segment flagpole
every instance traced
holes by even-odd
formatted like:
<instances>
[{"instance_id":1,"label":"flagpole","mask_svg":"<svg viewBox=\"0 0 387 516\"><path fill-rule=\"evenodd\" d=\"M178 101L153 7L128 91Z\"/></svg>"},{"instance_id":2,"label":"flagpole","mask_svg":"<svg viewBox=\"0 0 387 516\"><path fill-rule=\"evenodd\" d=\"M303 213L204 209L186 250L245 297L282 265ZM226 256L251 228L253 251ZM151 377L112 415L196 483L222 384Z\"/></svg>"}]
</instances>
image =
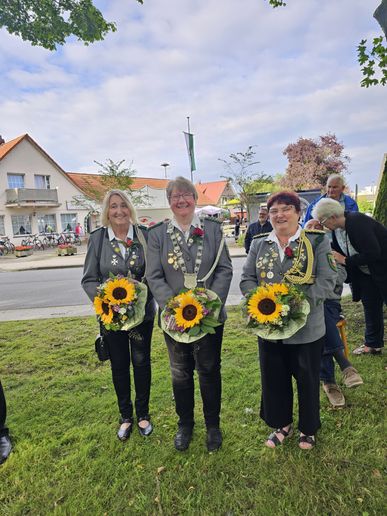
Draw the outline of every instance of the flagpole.
<instances>
[{"instance_id":1,"label":"flagpole","mask_svg":"<svg viewBox=\"0 0 387 516\"><path fill-rule=\"evenodd\" d=\"M190 134L190 118L191 117L187 116L187 122L188 134ZM193 173L192 168L190 165L190 171L191 181L193 184Z\"/></svg>"}]
</instances>

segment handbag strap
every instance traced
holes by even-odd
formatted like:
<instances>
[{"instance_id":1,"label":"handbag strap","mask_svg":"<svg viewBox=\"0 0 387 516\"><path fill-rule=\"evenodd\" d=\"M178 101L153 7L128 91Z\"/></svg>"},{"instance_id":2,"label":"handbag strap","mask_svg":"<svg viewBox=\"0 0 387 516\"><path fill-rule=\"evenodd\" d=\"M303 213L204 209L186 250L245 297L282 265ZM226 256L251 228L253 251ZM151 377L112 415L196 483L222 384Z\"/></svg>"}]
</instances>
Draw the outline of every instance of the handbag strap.
<instances>
[{"instance_id":1,"label":"handbag strap","mask_svg":"<svg viewBox=\"0 0 387 516\"><path fill-rule=\"evenodd\" d=\"M101 283L102 281L102 277L100 267L100 262L102 250L103 240L105 236L106 230L106 228L103 228L101 232L98 245L97 258L98 278Z\"/></svg>"},{"instance_id":2,"label":"handbag strap","mask_svg":"<svg viewBox=\"0 0 387 516\"><path fill-rule=\"evenodd\" d=\"M145 275L146 266L147 260L146 262L147 248L147 243L141 229L139 228L137 224L135 224L134 226L139 241L143 248L144 254L144 259L145 265L144 274L141 279L141 282L143 282Z\"/></svg>"},{"instance_id":3,"label":"handbag strap","mask_svg":"<svg viewBox=\"0 0 387 516\"><path fill-rule=\"evenodd\" d=\"M217 255L213 264L211 268L205 276L200 280L197 281L200 283L205 283L205 282L213 273L219 261L224 245L225 242L224 235L222 235L222 238L219 246Z\"/></svg>"}]
</instances>

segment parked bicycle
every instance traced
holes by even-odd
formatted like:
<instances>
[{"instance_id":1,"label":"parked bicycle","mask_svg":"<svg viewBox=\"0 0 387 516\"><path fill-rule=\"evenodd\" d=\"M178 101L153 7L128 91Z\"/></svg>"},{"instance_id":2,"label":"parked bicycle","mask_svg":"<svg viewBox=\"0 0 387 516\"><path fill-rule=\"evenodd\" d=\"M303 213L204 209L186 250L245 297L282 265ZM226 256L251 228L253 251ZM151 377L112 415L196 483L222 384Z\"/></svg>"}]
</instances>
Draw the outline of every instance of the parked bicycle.
<instances>
[{"instance_id":1,"label":"parked bicycle","mask_svg":"<svg viewBox=\"0 0 387 516\"><path fill-rule=\"evenodd\" d=\"M44 250L44 245L42 240L40 240L39 236L35 234L36 235L30 235L21 241L21 245L24 246L29 246L33 247L34 250Z\"/></svg>"},{"instance_id":2,"label":"parked bicycle","mask_svg":"<svg viewBox=\"0 0 387 516\"><path fill-rule=\"evenodd\" d=\"M3 255L4 254L5 255L14 253L15 251L15 245L10 241L9 237L5 236L1 236L0 239L0 249Z\"/></svg>"}]
</instances>

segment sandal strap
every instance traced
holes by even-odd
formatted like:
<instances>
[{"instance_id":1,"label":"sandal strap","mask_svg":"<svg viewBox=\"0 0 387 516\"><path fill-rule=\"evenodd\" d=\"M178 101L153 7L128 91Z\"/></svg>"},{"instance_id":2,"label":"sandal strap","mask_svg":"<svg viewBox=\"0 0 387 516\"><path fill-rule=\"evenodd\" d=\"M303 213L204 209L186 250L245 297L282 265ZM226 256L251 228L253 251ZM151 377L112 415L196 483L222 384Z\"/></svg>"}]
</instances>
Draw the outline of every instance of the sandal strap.
<instances>
[{"instance_id":1,"label":"sandal strap","mask_svg":"<svg viewBox=\"0 0 387 516\"><path fill-rule=\"evenodd\" d=\"M299 437L299 443L306 443L311 445L314 446L316 442L314 436L304 435Z\"/></svg>"},{"instance_id":2,"label":"sandal strap","mask_svg":"<svg viewBox=\"0 0 387 516\"><path fill-rule=\"evenodd\" d=\"M291 434L292 436L293 428L291 424L288 431L287 431L282 428L277 429L268 436L267 440L271 440L275 445L276 446L280 445L284 442L285 438L289 437ZM282 441L277 437L277 433L283 435L284 439Z\"/></svg>"}]
</instances>

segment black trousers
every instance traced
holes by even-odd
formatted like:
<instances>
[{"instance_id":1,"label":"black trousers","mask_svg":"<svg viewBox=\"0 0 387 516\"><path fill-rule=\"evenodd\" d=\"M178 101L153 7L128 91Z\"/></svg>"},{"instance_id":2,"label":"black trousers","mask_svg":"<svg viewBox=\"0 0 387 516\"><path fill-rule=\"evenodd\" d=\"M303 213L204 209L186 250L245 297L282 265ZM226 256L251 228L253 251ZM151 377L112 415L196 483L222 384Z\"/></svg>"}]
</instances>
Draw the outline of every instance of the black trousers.
<instances>
[{"instance_id":1,"label":"black trousers","mask_svg":"<svg viewBox=\"0 0 387 516\"><path fill-rule=\"evenodd\" d=\"M176 412L179 417L178 426L194 427L194 369L198 372L200 390L203 404L204 419L207 427L218 427L220 422L221 396L221 350L224 325L215 328L216 332L213 336L209 334L197 341L191 344L177 342L164 332L164 336L169 354L172 382L176 408Z\"/></svg>"},{"instance_id":2,"label":"black trousers","mask_svg":"<svg viewBox=\"0 0 387 516\"><path fill-rule=\"evenodd\" d=\"M7 409L6 411L6 402L4 393L2 385L0 380L0 437L6 435L8 435L8 430L5 426Z\"/></svg>"},{"instance_id":3,"label":"black trousers","mask_svg":"<svg viewBox=\"0 0 387 516\"><path fill-rule=\"evenodd\" d=\"M368 347L379 348L384 347L384 331L383 308L384 299L379 284L374 280L372 276L359 272L356 278L359 284L361 291L361 301L363 305L365 320L365 343ZM386 304L387 306L387 300L385 300Z\"/></svg>"},{"instance_id":4,"label":"black trousers","mask_svg":"<svg viewBox=\"0 0 387 516\"><path fill-rule=\"evenodd\" d=\"M113 382L117 398L120 413L123 418L130 419L133 417L133 407L131 396L130 364L132 363L135 389L135 409L137 418L144 417L149 415L149 405L151 381L151 364L150 353L153 328L153 321L147 321L129 331L111 331L103 333L108 345L109 349Z\"/></svg>"},{"instance_id":5,"label":"black trousers","mask_svg":"<svg viewBox=\"0 0 387 516\"><path fill-rule=\"evenodd\" d=\"M297 385L299 409L299 419L298 430L307 435L314 435L321 425L319 412L320 408L319 403L320 385L319 376L321 356L325 337L307 344L292 345L274 341L267 341L258 337L262 387L261 407L260 416L270 427L281 428L290 424L293 420L293 397L292 376L296 379Z\"/></svg>"}]
</instances>

